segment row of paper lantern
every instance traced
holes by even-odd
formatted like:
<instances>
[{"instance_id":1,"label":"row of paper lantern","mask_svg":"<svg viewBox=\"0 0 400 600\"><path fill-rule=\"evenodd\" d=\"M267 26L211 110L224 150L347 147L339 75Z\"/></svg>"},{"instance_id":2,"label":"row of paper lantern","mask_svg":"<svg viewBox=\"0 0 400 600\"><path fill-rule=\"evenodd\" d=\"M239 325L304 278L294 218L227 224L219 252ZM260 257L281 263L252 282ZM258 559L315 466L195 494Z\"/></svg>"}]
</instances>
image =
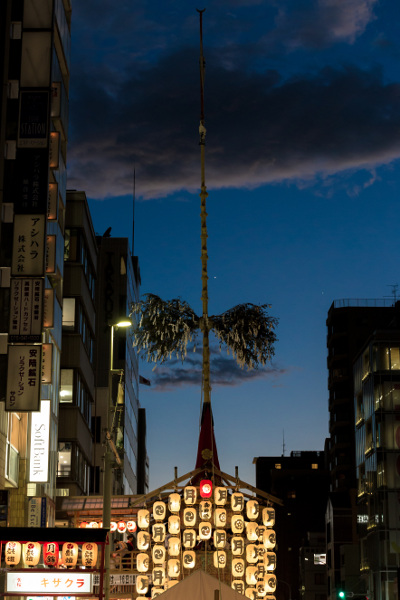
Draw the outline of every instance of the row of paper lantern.
<instances>
[{"instance_id":1,"label":"row of paper lantern","mask_svg":"<svg viewBox=\"0 0 400 600\"><path fill-rule=\"evenodd\" d=\"M124 521L121 520L117 522L111 520L110 527L110 531L113 532L117 531L120 533L124 533L127 531L131 533L135 532L137 528L136 522L132 520ZM91 521L89 522L83 521L79 524L79 528L91 528L95 529L103 527L103 521Z\"/></svg>"},{"instance_id":2,"label":"row of paper lantern","mask_svg":"<svg viewBox=\"0 0 400 600\"><path fill-rule=\"evenodd\" d=\"M5 546L5 561L8 566L16 566L22 561L27 567L36 567L40 560L41 548L41 544L37 542L28 542L22 545L20 542L8 541ZM67 542L62 545L61 559L60 560L59 544L55 542L48 542L43 544L43 563L49 567L56 567L60 565L71 568L75 567L78 561L79 549L78 544L71 542ZM94 568L97 562L98 552L97 544L91 543L83 543L81 549L81 565L87 568Z\"/></svg>"},{"instance_id":3,"label":"row of paper lantern","mask_svg":"<svg viewBox=\"0 0 400 600\"><path fill-rule=\"evenodd\" d=\"M246 506L246 516L251 521L256 521L261 515L263 524L267 527L273 527L275 523L275 510L271 507L265 507L261 509L258 502L254 500L248 500L245 504L243 494L235 493L231 495L231 510L233 513L240 514ZM153 505L153 517L155 521L165 521L168 508L171 513L175 514L180 512L181 508L181 497L178 493L169 494L168 505L162 501L156 501ZM208 500L200 500L198 510L199 518L203 520L212 518L213 508L213 504ZM150 511L147 509L142 509L138 511L137 520L139 528L144 529L149 527L150 521ZM190 515L196 514L196 510L192 504L190 508L184 508L183 514ZM226 514L226 509L221 508L221 504L216 504L215 513ZM243 500L240 502L234 502L235 497L239 497ZM215 488L223 490L227 492L226 488Z\"/></svg>"},{"instance_id":4,"label":"row of paper lantern","mask_svg":"<svg viewBox=\"0 0 400 600\"><path fill-rule=\"evenodd\" d=\"M245 594L249 598L259 597L268 599L268 595L275 592L277 583L276 576L272 574L267 574L259 579L257 569L248 567L246 570L246 581L240 580L233 580L231 585L233 589ZM153 586L152 597L156 597L179 582L175 579L167 580L166 577L165 569L158 569L155 575L153 570L152 582ZM149 587L149 576L145 575L138 575L136 579L136 590L138 594L143 595L147 594ZM170 578L169 571L174 572L174 565L168 566L168 575ZM180 566L176 565L176 573ZM174 574L174 578L179 575ZM251 591L251 596L247 591Z\"/></svg>"},{"instance_id":5,"label":"row of paper lantern","mask_svg":"<svg viewBox=\"0 0 400 600\"><path fill-rule=\"evenodd\" d=\"M209 540L213 533L213 541L216 546L223 548L227 542L227 534L225 530L221 529L216 529L212 532L212 528L208 522L201 522L198 529L184 529L182 532L182 544L184 548L189 549L194 548L197 542ZM167 537L165 524L157 524L152 526L152 535L146 531L139 531L136 540L138 550L143 551L149 550L152 541L156 544L164 543ZM260 541L266 550L272 550L276 544L276 535L274 530L265 528L254 538L250 541ZM240 555L243 551L244 542L244 538L235 533L241 533L241 530L235 530L231 542L232 553ZM170 549L170 541L180 542L180 537L172 536L168 538L168 544Z\"/></svg>"}]
</instances>

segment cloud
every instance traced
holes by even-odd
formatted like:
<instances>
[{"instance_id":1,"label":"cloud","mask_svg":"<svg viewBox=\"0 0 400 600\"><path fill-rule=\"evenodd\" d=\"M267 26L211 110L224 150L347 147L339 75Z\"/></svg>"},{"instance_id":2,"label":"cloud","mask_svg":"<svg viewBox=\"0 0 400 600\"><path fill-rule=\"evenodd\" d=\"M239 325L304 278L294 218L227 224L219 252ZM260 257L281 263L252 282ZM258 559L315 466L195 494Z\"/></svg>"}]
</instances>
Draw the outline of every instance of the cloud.
<instances>
[{"instance_id":1,"label":"cloud","mask_svg":"<svg viewBox=\"0 0 400 600\"><path fill-rule=\"evenodd\" d=\"M271 363L267 366L254 370L241 369L232 357L228 356L223 356L218 349L211 349L211 378L212 386L236 386L250 380L261 379L277 379L286 373L287 369L281 368ZM198 348L196 354L190 352L183 363L176 360L171 360L166 364L157 367L150 378L152 389L156 391L163 391L172 389L178 387L193 385L201 386L202 374L201 370L202 364L201 348Z\"/></svg>"},{"instance_id":2,"label":"cloud","mask_svg":"<svg viewBox=\"0 0 400 600\"><path fill-rule=\"evenodd\" d=\"M207 137L206 164L208 188L255 187L272 182L309 179L320 173L331 174L351 169L371 168L391 162L400 157L399 83L385 83L378 69L366 71L353 66L323 69L316 73L283 80L277 71L255 73L222 68L213 59L206 73L206 117ZM97 71L78 73L79 85L73 88L71 96L72 122L69 149L69 187L83 189L93 198L130 194L132 189L132 173L135 164L137 176L137 193L145 198L162 197L183 189L193 191L199 188L200 158L198 142L199 94L197 50L188 47L166 57L151 68L136 70L134 64L122 80L107 72L107 79L102 78Z\"/></svg>"}]
</instances>

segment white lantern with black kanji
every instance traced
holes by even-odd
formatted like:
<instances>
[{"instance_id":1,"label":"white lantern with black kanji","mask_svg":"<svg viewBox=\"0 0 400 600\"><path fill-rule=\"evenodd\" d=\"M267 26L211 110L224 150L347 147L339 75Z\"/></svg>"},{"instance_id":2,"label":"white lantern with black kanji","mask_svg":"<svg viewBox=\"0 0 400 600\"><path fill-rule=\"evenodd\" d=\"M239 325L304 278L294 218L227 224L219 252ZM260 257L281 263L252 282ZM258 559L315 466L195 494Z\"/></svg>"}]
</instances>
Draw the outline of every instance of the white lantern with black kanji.
<instances>
[{"instance_id":1,"label":"white lantern with black kanji","mask_svg":"<svg viewBox=\"0 0 400 600\"><path fill-rule=\"evenodd\" d=\"M231 528L233 533L236 534L241 534L244 532L245 526L245 522L243 516L239 514L233 514L231 518Z\"/></svg>"},{"instance_id":2,"label":"white lantern with black kanji","mask_svg":"<svg viewBox=\"0 0 400 600\"><path fill-rule=\"evenodd\" d=\"M275 525L275 509L271 507L264 507L262 511L262 519L263 523L266 527L271 528Z\"/></svg>"},{"instance_id":3,"label":"white lantern with black kanji","mask_svg":"<svg viewBox=\"0 0 400 600\"><path fill-rule=\"evenodd\" d=\"M179 556L180 552L180 541L179 537L172 536L168 538L168 555L174 557Z\"/></svg>"},{"instance_id":4,"label":"white lantern with black kanji","mask_svg":"<svg viewBox=\"0 0 400 600\"><path fill-rule=\"evenodd\" d=\"M193 507L189 507L184 509L183 514L183 522L185 527L192 527L196 525L197 517L197 513L195 508Z\"/></svg>"},{"instance_id":5,"label":"white lantern with black kanji","mask_svg":"<svg viewBox=\"0 0 400 600\"><path fill-rule=\"evenodd\" d=\"M150 511L146 509L142 509L138 511L137 518L138 525L140 529L146 529L149 527L150 523Z\"/></svg>"},{"instance_id":6,"label":"white lantern with black kanji","mask_svg":"<svg viewBox=\"0 0 400 600\"><path fill-rule=\"evenodd\" d=\"M139 551L145 551L149 550L150 546L150 540L151 542L150 534L146 531L139 531L137 535L137 547Z\"/></svg>"},{"instance_id":7,"label":"white lantern with black kanji","mask_svg":"<svg viewBox=\"0 0 400 600\"><path fill-rule=\"evenodd\" d=\"M167 561L167 572L169 577L172 578L178 578L180 575L180 560L175 558L172 558Z\"/></svg>"},{"instance_id":8,"label":"white lantern with black kanji","mask_svg":"<svg viewBox=\"0 0 400 600\"><path fill-rule=\"evenodd\" d=\"M208 500L204 500L199 502L199 516L201 520L207 520L211 519L212 515L212 503Z\"/></svg>"},{"instance_id":9,"label":"white lantern with black kanji","mask_svg":"<svg viewBox=\"0 0 400 600\"><path fill-rule=\"evenodd\" d=\"M218 486L214 488L214 502L216 506L223 506L226 504L228 496L227 493L227 488L220 486Z\"/></svg>"},{"instance_id":10,"label":"white lantern with black kanji","mask_svg":"<svg viewBox=\"0 0 400 600\"><path fill-rule=\"evenodd\" d=\"M245 585L243 580L240 580L236 579L232 581L231 587L238 593L244 595L245 589Z\"/></svg>"},{"instance_id":11,"label":"white lantern with black kanji","mask_svg":"<svg viewBox=\"0 0 400 600\"><path fill-rule=\"evenodd\" d=\"M222 508L216 508L214 512L214 523L216 528L226 527L227 523L227 516L226 509Z\"/></svg>"},{"instance_id":12,"label":"white lantern with black kanji","mask_svg":"<svg viewBox=\"0 0 400 600\"><path fill-rule=\"evenodd\" d=\"M82 565L88 568L93 568L97 565L98 552L98 548L96 544L90 542L82 544L81 557Z\"/></svg>"},{"instance_id":13,"label":"white lantern with black kanji","mask_svg":"<svg viewBox=\"0 0 400 600\"><path fill-rule=\"evenodd\" d=\"M259 514L259 503L255 500L248 500L246 504L246 510L247 518L250 520L255 520L258 518Z\"/></svg>"},{"instance_id":14,"label":"white lantern with black kanji","mask_svg":"<svg viewBox=\"0 0 400 600\"><path fill-rule=\"evenodd\" d=\"M233 560L232 558L231 570L233 577L243 577L243 576L245 572L245 563L243 559L239 558L234 558Z\"/></svg>"},{"instance_id":15,"label":"white lantern with black kanji","mask_svg":"<svg viewBox=\"0 0 400 600\"><path fill-rule=\"evenodd\" d=\"M164 520L166 516L166 512L167 508L165 503L161 501L155 501L153 505L153 516L155 521L164 521Z\"/></svg>"},{"instance_id":16,"label":"white lantern with black kanji","mask_svg":"<svg viewBox=\"0 0 400 600\"><path fill-rule=\"evenodd\" d=\"M78 544L70 542L65 542L62 547L62 559L63 565L69 568L75 567L77 562L78 556Z\"/></svg>"},{"instance_id":17,"label":"white lantern with black kanji","mask_svg":"<svg viewBox=\"0 0 400 600\"><path fill-rule=\"evenodd\" d=\"M163 543L165 540L166 533L166 529L165 524L161 523L157 523L152 526L152 534L153 542L156 543Z\"/></svg>"},{"instance_id":18,"label":"white lantern with black kanji","mask_svg":"<svg viewBox=\"0 0 400 600\"><path fill-rule=\"evenodd\" d=\"M267 571L274 571L276 568L276 555L274 552L270 552L266 551L264 555L264 565Z\"/></svg>"},{"instance_id":19,"label":"white lantern with black kanji","mask_svg":"<svg viewBox=\"0 0 400 600\"><path fill-rule=\"evenodd\" d=\"M223 550L215 550L213 554L213 563L215 568L222 569L226 567L226 563L227 561L226 556L226 552Z\"/></svg>"},{"instance_id":20,"label":"white lantern with black kanji","mask_svg":"<svg viewBox=\"0 0 400 600\"><path fill-rule=\"evenodd\" d=\"M183 491L184 504L189 505L193 505L196 503L197 497L197 488L194 486L186 486Z\"/></svg>"},{"instance_id":21,"label":"white lantern with black kanji","mask_svg":"<svg viewBox=\"0 0 400 600\"><path fill-rule=\"evenodd\" d=\"M212 528L209 522L200 522L199 525L199 532L198 536L200 540L207 540L211 538Z\"/></svg>"},{"instance_id":22,"label":"white lantern with black kanji","mask_svg":"<svg viewBox=\"0 0 400 600\"><path fill-rule=\"evenodd\" d=\"M246 559L249 564L254 564L258 562L258 553L257 546L254 544L248 544L246 547Z\"/></svg>"},{"instance_id":23,"label":"white lantern with black kanji","mask_svg":"<svg viewBox=\"0 0 400 600\"><path fill-rule=\"evenodd\" d=\"M156 565L160 565L164 563L166 558L166 549L164 545L159 544L155 544L152 549L152 559L154 564Z\"/></svg>"},{"instance_id":24,"label":"white lantern with black kanji","mask_svg":"<svg viewBox=\"0 0 400 600\"><path fill-rule=\"evenodd\" d=\"M192 569L195 567L196 561L196 555L194 551L185 551L184 550L182 559L183 561L183 567L188 569Z\"/></svg>"},{"instance_id":25,"label":"white lantern with black kanji","mask_svg":"<svg viewBox=\"0 0 400 600\"><path fill-rule=\"evenodd\" d=\"M258 571L257 567L253 566L247 566L246 569L246 583L250 586L256 585L258 578L257 580L258 575Z\"/></svg>"},{"instance_id":26,"label":"white lantern with black kanji","mask_svg":"<svg viewBox=\"0 0 400 600\"><path fill-rule=\"evenodd\" d=\"M263 580L259 580L256 585L257 594L259 598L263 598L265 597L267 592L266 593L265 585Z\"/></svg>"},{"instance_id":27,"label":"white lantern with black kanji","mask_svg":"<svg viewBox=\"0 0 400 600\"><path fill-rule=\"evenodd\" d=\"M270 529L266 529L263 534L263 544L266 549L269 550L274 548L276 544L276 535L274 530Z\"/></svg>"},{"instance_id":28,"label":"white lantern with black kanji","mask_svg":"<svg viewBox=\"0 0 400 600\"><path fill-rule=\"evenodd\" d=\"M236 556L240 556L243 555L245 546L244 539L243 537L239 536L233 536L231 539L231 547L232 555Z\"/></svg>"},{"instance_id":29,"label":"white lantern with black kanji","mask_svg":"<svg viewBox=\"0 0 400 600\"><path fill-rule=\"evenodd\" d=\"M258 525L257 528L257 538L259 542L263 542L263 534L266 529L267 528L263 525Z\"/></svg>"},{"instance_id":30,"label":"white lantern with black kanji","mask_svg":"<svg viewBox=\"0 0 400 600\"><path fill-rule=\"evenodd\" d=\"M227 534L225 530L219 529L215 529L213 533L213 541L215 548L220 549L221 549L225 548L227 540Z\"/></svg>"},{"instance_id":31,"label":"white lantern with black kanji","mask_svg":"<svg viewBox=\"0 0 400 600\"><path fill-rule=\"evenodd\" d=\"M157 597L163 593L164 593L165 590L163 588L159 587L155 587L153 586L151 590L151 597L152 599Z\"/></svg>"},{"instance_id":32,"label":"white lantern with black kanji","mask_svg":"<svg viewBox=\"0 0 400 600\"><path fill-rule=\"evenodd\" d=\"M243 494L238 492L234 492L231 497L231 508L233 512L239 512L243 511L245 504L244 500L244 496Z\"/></svg>"},{"instance_id":33,"label":"white lantern with black kanji","mask_svg":"<svg viewBox=\"0 0 400 600\"><path fill-rule=\"evenodd\" d=\"M171 515L168 519L168 532L172 535L178 535L180 532L180 517L177 515Z\"/></svg>"},{"instance_id":34,"label":"white lantern with black kanji","mask_svg":"<svg viewBox=\"0 0 400 600\"><path fill-rule=\"evenodd\" d=\"M147 572L149 568L150 560L150 556L146 553L141 552L137 554L136 560L137 568L138 572L143 573Z\"/></svg>"},{"instance_id":35,"label":"white lantern with black kanji","mask_svg":"<svg viewBox=\"0 0 400 600\"><path fill-rule=\"evenodd\" d=\"M147 575L137 575L136 580L136 589L137 593L143 596L147 594L149 585L149 579Z\"/></svg>"},{"instance_id":36,"label":"white lantern with black kanji","mask_svg":"<svg viewBox=\"0 0 400 600\"><path fill-rule=\"evenodd\" d=\"M267 593L274 593L276 589L277 584L277 580L275 575L271 573L267 573L265 576L264 581L265 588Z\"/></svg>"},{"instance_id":37,"label":"white lantern with black kanji","mask_svg":"<svg viewBox=\"0 0 400 600\"><path fill-rule=\"evenodd\" d=\"M196 544L197 538L196 530L192 529L185 529L182 534L182 543L185 548L194 548Z\"/></svg>"},{"instance_id":38,"label":"white lantern with black kanji","mask_svg":"<svg viewBox=\"0 0 400 600\"><path fill-rule=\"evenodd\" d=\"M7 566L16 566L19 564L21 557L21 546L20 542L8 541L5 546L5 561Z\"/></svg>"},{"instance_id":39,"label":"white lantern with black kanji","mask_svg":"<svg viewBox=\"0 0 400 600\"><path fill-rule=\"evenodd\" d=\"M152 571L152 582L154 586L161 586L165 585L166 575L165 568L162 566L155 566Z\"/></svg>"},{"instance_id":40,"label":"white lantern with black kanji","mask_svg":"<svg viewBox=\"0 0 400 600\"><path fill-rule=\"evenodd\" d=\"M257 541L258 539L258 533L257 531L258 525L255 521L250 521L246 523L246 535L248 540L251 541Z\"/></svg>"},{"instance_id":41,"label":"white lantern with black kanji","mask_svg":"<svg viewBox=\"0 0 400 600\"><path fill-rule=\"evenodd\" d=\"M171 513L178 513L180 509L181 502L181 498L179 494L177 493L172 493L169 495L168 502L168 507Z\"/></svg>"}]
</instances>

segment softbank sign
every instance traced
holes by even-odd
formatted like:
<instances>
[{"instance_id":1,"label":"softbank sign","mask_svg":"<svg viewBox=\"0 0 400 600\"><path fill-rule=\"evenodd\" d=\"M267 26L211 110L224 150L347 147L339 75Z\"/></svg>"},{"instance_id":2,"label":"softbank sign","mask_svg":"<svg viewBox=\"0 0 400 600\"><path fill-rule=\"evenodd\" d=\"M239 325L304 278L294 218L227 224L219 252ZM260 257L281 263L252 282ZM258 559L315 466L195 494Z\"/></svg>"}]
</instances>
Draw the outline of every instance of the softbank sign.
<instances>
[{"instance_id":1,"label":"softbank sign","mask_svg":"<svg viewBox=\"0 0 400 600\"><path fill-rule=\"evenodd\" d=\"M50 400L41 400L41 412L31 412L31 419L30 459L29 478L29 482L43 483L48 481L49 455L50 412Z\"/></svg>"}]
</instances>

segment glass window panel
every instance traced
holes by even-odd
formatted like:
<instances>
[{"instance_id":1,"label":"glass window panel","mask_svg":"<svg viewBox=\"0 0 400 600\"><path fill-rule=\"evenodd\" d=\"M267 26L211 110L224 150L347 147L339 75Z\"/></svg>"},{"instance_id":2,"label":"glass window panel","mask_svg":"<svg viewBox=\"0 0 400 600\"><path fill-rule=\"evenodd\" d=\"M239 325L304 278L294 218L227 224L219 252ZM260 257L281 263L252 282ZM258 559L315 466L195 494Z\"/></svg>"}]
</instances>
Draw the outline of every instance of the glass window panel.
<instances>
[{"instance_id":1,"label":"glass window panel","mask_svg":"<svg viewBox=\"0 0 400 600\"><path fill-rule=\"evenodd\" d=\"M72 444L68 442L59 442L58 447L58 459L57 476L62 477L71 476L71 468L72 460L71 462L72 450Z\"/></svg>"},{"instance_id":2,"label":"glass window panel","mask_svg":"<svg viewBox=\"0 0 400 600\"><path fill-rule=\"evenodd\" d=\"M74 330L75 326L75 298L64 298L63 301L62 324L62 327L65 329Z\"/></svg>"},{"instance_id":3,"label":"glass window panel","mask_svg":"<svg viewBox=\"0 0 400 600\"><path fill-rule=\"evenodd\" d=\"M73 376L74 374L73 369L61 369L61 376L60 389L59 393L60 403L73 403Z\"/></svg>"},{"instance_id":4,"label":"glass window panel","mask_svg":"<svg viewBox=\"0 0 400 600\"><path fill-rule=\"evenodd\" d=\"M400 351L399 347L391 347L390 351L391 359L391 369L394 370L400 370Z\"/></svg>"}]
</instances>

